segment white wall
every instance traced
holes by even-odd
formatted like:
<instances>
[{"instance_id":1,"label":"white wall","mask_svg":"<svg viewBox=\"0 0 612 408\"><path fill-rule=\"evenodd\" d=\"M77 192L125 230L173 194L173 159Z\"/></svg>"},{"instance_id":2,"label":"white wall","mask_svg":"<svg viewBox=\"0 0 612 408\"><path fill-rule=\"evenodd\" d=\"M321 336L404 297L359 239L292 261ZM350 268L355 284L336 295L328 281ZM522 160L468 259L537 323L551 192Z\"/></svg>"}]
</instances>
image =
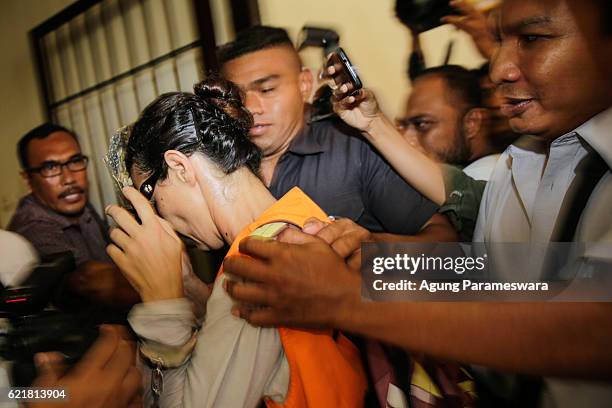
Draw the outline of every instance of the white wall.
<instances>
[{"instance_id":1,"label":"white wall","mask_svg":"<svg viewBox=\"0 0 612 408\"><path fill-rule=\"evenodd\" d=\"M18 200L27 190L19 175L19 169L16 153L16 142L27 131L42 122L44 118L41 99L37 85L35 66L29 44L28 34L29 30L70 4L74 0L1 0L0 5L0 73L0 123L2 127L0 142L0 173L1 177L0 188L0 227L6 226Z\"/></svg>"},{"instance_id":2,"label":"white wall","mask_svg":"<svg viewBox=\"0 0 612 408\"><path fill-rule=\"evenodd\" d=\"M383 108L392 118L399 113L409 89L409 82L406 75L407 60L410 50L410 33L394 16L394 0L259 0L262 23L286 28L294 40L304 24L334 28L339 32L341 44L358 70L365 85L375 90ZM473 68L479 66L483 61L467 35L449 26L444 26L422 34L422 44L428 66L441 65L446 53L446 45L450 39L456 39L451 62ZM309 52L304 58L307 66L314 67L321 63L320 53Z\"/></svg>"}]
</instances>

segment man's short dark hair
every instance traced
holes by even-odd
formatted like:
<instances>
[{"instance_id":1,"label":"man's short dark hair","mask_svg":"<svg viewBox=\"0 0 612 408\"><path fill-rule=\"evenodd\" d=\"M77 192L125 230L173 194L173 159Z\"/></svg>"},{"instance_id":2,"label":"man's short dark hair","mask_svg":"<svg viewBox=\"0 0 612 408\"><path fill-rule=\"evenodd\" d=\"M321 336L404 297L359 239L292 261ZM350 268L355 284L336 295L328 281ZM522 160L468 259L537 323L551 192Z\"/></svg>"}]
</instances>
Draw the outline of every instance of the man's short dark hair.
<instances>
[{"instance_id":1,"label":"man's short dark hair","mask_svg":"<svg viewBox=\"0 0 612 408\"><path fill-rule=\"evenodd\" d=\"M474 70L469 70L463 67L456 65L443 65L426 69L419 74L415 80L428 76L436 76L442 78L453 93L464 105L468 110L474 108L483 106L483 93L480 84L480 75Z\"/></svg>"},{"instance_id":2,"label":"man's short dark hair","mask_svg":"<svg viewBox=\"0 0 612 408\"><path fill-rule=\"evenodd\" d=\"M235 40L219 47L217 51L218 60L220 65L249 53L276 46L288 46L293 48L293 44L286 30L279 28L267 26L253 26L238 33Z\"/></svg>"},{"instance_id":3,"label":"man's short dark hair","mask_svg":"<svg viewBox=\"0 0 612 408\"><path fill-rule=\"evenodd\" d=\"M57 132L65 132L69 134L78 142L78 138L74 132L62 126L51 123L45 123L26 133L18 142L17 147L18 158L22 169L25 170L29 168L28 155L28 151L27 151L29 143L34 139L45 139L51 134Z\"/></svg>"}]
</instances>

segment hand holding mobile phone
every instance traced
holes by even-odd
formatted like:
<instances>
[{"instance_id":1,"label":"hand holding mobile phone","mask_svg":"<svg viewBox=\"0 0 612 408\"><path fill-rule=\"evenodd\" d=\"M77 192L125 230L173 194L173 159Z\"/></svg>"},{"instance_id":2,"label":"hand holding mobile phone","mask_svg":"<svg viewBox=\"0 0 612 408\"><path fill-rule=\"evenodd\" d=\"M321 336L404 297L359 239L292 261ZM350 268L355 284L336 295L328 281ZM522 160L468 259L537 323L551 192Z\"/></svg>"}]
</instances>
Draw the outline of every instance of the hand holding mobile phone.
<instances>
[{"instance_id":1,"label":"hand holding mobile phone","mask_svg":"<svg viewBox=\"0 0 612 408\"><path fill-rule=\"evenodd\" d=\"M339 47L329 55L325 68L326 74L332 78L335 86L331 86L334 90L339 88L343 85L346 85L348 89L345 96L349 96L354 95L361 89L363 85L354 67L351 63L348 57L342 48ZM329 70L331 66L333 69Z\"/></svg>"}]
</instances>

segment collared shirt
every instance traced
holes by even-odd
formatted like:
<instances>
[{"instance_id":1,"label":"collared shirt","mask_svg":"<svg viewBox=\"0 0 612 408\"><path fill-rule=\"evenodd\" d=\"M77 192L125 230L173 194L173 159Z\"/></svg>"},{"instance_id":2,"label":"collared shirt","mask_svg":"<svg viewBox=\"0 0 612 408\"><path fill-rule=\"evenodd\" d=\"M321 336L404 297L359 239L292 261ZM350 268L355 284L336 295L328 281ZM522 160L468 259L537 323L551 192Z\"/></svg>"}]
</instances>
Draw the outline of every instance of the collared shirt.
<instances>
[{"instance_id":1,"label":"collared shirt","mask_svg":"<svg viewBox=\"0 0 612 408\"><path fill-rule=\"evenodd\" d=\"M612 168L612 107L594 117L573 131L554 140L551 145L547 156L545 146L535 138L527 136L510 146L498 161L491 179L487 185L481 205L474 238L474 242L548 242L550 238L565 195L575 175L575 170L591 149L598 153L608 166ZM609 204L612 198L612 178L609 169L596 186L582 215L575 239L583 242L612 241L612 208Z\"/></svg>"},{"instance_id":2,"label":"collared shirt","mask_svg":"<svg viewBox=\"0 0 612 408\"><path fill-rule=\"evenodd\" d=\"M574 130L552 142L548 155L542 145L534 138L524 138L508 148L498 162L491 179L486 187L479 214L473 242L524 242L537 243L548 242L552 235L565 195L576 174L577 168L593 150L602 158L608 168L593 190L582 212L573 241L589 243L579 258L584 260L581 266L603 265L609 273L612 260L610 248L612 241L612 144L612 108L608 108ZM600 407L612 407L612 386L603 383L547 379L542 402L542 407L575 407L579 406ZM517 259L509 260L514 267L514 273L520 273L521 266L517 266Z\"/></svg>"},{"instance_id":3,"label":"collared shirt","mask_svg":"<svg viewBox=\"0 0 612 408\"><path fill-rule=\"evenodd\" d=\"M286 152L281 156L275 170L269 189L276 198L280 198L293 187L298 186L329 215L347 217L373 232L387 232L399 234L416 234L437 210L436 205L425 198L404 181L357 131L336 119L328 119L309 123L294 139Z\"/></svg>"},{"instance_id":4,"label":"collared shirt","mask_svg":"<svg viewBox=\"0 0 612 408\"><path fill-rule=\"evenodd\" d=\"M472 178L476 180L487 181L489 180L497 162L501 154L495 153L479 158L463 168L463 172Z\"/></svg>"},{"instance_id":5,"label":"collared shirt","mask_svg":"<svg viewBox=\"0 0 612 408\"><path fill-rule=\"evenodd\" d=\"M75 221L54 211L43 204L31 194L21 199L7 229L25 237L36 249L40 255L47 255L60 252L70 251L74 254L77 265L90 260L102 262L112 262L105 249L109 242L106 226L90 204L86 205L82 215Z\"/></svg>"}]
</instances>

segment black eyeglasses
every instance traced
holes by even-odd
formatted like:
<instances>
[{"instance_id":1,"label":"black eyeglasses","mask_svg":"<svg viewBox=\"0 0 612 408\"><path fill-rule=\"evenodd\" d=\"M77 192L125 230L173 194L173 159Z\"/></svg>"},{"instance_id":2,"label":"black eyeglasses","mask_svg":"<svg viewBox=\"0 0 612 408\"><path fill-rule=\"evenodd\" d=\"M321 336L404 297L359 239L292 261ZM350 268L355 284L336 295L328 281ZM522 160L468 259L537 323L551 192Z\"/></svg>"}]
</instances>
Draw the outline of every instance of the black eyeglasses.
<instances>
[{"instance_id":1,"label":"black eyeglasses","mask_svg":"<svg viewBox=\"0 0 612 408\"><path fill-rule=\"evenodd\" d=\"M64 162L50 161L43 162L41 166L26 169L28 173L39 173L43 177L48 178L57 176L61 174L65 165L71 172L78 172L83 171L87 168L88 162L88 157L84 155L78 155Z\"/></svg>"},{"instance_id":2,"label":"black eyeglasses","mask_svg":"<svg viewBox=\"0 0 612 408\"><path fill-rule=\"evenodd\" d=\"M151 200L153 196L155 186L158 180L160 175L159 172L154 172L150 177L146 179L140 187L139 190L141 194L147 198L147 200Z\"/></svg>"}]
</instances>

